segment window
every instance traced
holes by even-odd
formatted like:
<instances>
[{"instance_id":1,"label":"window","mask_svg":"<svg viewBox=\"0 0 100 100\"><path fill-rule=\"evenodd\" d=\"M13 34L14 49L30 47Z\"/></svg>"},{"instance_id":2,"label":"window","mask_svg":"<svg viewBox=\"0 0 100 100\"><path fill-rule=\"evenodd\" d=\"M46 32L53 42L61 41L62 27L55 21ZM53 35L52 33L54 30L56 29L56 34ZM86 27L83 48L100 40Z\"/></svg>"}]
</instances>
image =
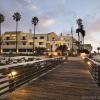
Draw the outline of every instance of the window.
<instances>
[{"instance_id":1,"label":"window","mask_svg":"<svg viewBox=\"0 0 100 100\"><path fill-rule=\"evenodd\" d=\"M43 35L42 37L41 35L40 39L44 39Z\"/></svg>"},{"instance_id":2,"label":"window","mask_svg":"<svg viewBox=\"0 0 100 100\"><path fill-rule=\"evenodd\" d=\"M8 41L6 44L7 45L9 45Z\"/></svg>"},{"instance_id":3,"label":"window","mask_svg":"<svg viewBox=\"0 0 100 100\"><path fill-rule=\"evenodd\" d=\"M15 45L15 42L11 42L10 45Z\"/></svg>"},{"instance_id":4,"label":"window","mask_svg":"<svg viewBox=\"0 0 100 100\"><path fill-rule=\"evenodd\" d=\"M25 41L24 43L23 41L23 45L26 45Z\"/></svg>"},{"instance_id":5,"label":"window","mask_svg":"<svg viewBox=\"0 0 100 100\"><path fill-rule=\"evenodd\" d=\"M39 42L39 45L43 45L43 42Z\"/></svg>"},{"instance_id":6,"label":"window","mask_svg":"<svg viewBox=\"0 0 100 100\"><path fill-rule=\"evenodd\" d=\"M32 39L37 39L37 37L33 37Z\"/></svg>"},{"instance_id":7,"label":"window","mask_svg":"<svg viewBox=\"0 0 100 100\"><path fill-rule=\"evenodd\" d=\"M53 37L52 40L53 41L56 39Z\"/></svg>"},{"instance_id":8,"label":"window","mask_svg":"<svg viewBox=\"0 0 100 100\"><path fill-rule=\"evenodd\" d=\"M10 37L6 37L6 40L10 40Z\"/></svg>"},{"instance_id":9,"label":"window","mask_svg":"<svg viewBox=\"0 0 100 100\"><path fill-rule=\"evenodd\" d=\"M19 49L19 52L26 52L26 49Z\"/></svg>"},{"instance_id":10,"label":"window","mask_svg":"<svg viewBox=\"0 0 100 100\"><path fill-rule=\"evenodd\" d=\"M37 37L34 38L37 39Z\"/></svg>"},{"instance_id":11,"label":"window","mask_svg":"<svg viewBox=\"0 0 100 100\"><path fill-rule=\"evenodd\" d=\"M26 37L24 36L23 35L22 40L26 40Z\"/></svg>"},{"instance_id":12,"label":"window","mask_svg":"<svg viewBox=\"0 0 100 100\"><path fill-rule=\"evenodd\" d=\"M30 45L33 45L32 41L31 43L30 41Z\"/></svg>"},{"instance_id":13,"label":"window","mask_svg":"<svg viewBox=\"0 0 100 100\"><path fill-rule=\"evenodd\" d=\"M27 52L32 52L32 49L27 49Z\"/></svg>"}]
</instances>

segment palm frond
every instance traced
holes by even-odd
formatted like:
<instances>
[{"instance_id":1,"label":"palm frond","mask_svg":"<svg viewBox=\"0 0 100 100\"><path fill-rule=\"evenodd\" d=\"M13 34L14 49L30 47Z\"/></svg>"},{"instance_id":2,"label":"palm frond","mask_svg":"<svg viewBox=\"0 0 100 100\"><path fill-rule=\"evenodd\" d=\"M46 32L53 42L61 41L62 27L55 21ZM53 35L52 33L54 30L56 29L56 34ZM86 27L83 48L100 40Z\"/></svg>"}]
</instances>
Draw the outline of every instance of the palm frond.
<instances>
[{"instance_id":1,"label":"palm frond","mask_svg":"<svg viewBox=\"0 0 100 100\"><path fill-rule=\"evenodd\" d=\"M0 23L4 22L5 18L3 14L0 13Z\"/></svg>"},{"instance_id":2,"label":"palm frond","mask_svg":"<svg viewBox=\"0 0 100 100\"><path fill-rule=\"evenodd\" d=\"M18 20L19 22L21 18L21 14L19 12L15 12L17 13L14 13L13 18L17 23Z\"/></svg>"}]
</instances>

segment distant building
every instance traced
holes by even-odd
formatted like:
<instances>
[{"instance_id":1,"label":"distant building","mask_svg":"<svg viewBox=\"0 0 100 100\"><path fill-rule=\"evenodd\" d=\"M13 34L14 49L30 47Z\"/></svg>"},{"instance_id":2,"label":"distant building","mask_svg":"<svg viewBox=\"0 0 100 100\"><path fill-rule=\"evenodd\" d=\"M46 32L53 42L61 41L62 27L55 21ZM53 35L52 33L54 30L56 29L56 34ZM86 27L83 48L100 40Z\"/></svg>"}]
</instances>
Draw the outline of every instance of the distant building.
<instances>
[{"instance_id":1,"label":"distant building","mask_svg":"<svg viewBox=\"0 0 100 100\"><path fill-rule=\"evenodd\" d=\"M17 32L18 38L18 42L17 46L18 44L18 48L17 52L20 53L25 53L23 54L28 53L29 53L29 54L33 52L33 34L29 33L25 33L20 31ZM16 32L4 32L6 33L2 34L2 50L1 48L2 53L9 53L11 52L16 53ZM50 49L51 47L52 41L53 41L57 40L58 36L57 37L56 33L52 32L51 33L43 34L36 34L35 37L35 47L42 47Z\"/></svg>"},{"instance_id":2,"label":"distant building","mask_svg":"<svg viewBox=\"0 0 100 100\"><path fill-rule=\"evenodd\" d=\"M35 34L35 44L34 42L35 47L42 47L47 49L47 51L56 51L59 46L61 45L65 45L67 46L69 51L73 48L72 47L73 45L74 52L78 53L77 52L77 48L78 49L76 42L78 41L74 38L73 39L73 43L72 40L72 36L69 35L63 36L62 32L60 36L59 36L55 33L53 32L43 34L45 33L42 34ZM31 29L29 33L27 33L19 31L17 32L18 38L18 43L17 41L18 48L17 52L19 53L30 54L33 52L33 35ZM8 53L13 52L11 53L16 53L16 32L4 32L6 33L2 34L2 47L1 52L4 53ZM84 49L88 49L90 52L92 49L92 48L91 44L85 44L84 47Z\"/></svg>"},{"instance_id":3,"label":"distant building","mask_svg":"<svg viewBox=\"0 0 100 100\"><path fill-rule=\"evenodd\" d=\"M77 53L77 50L78 48L76 44L77 40L73 37L73 41L72 38L72 36L68 34L64 36L62 34L59 36L59 40L63 41L64 43L62 44L65 44L68 48L69 51L73 48L74 52ZM73 46L74 47L72 47L72 46Z\"/></svg>"},{"instance_id":4,"label":"distant building","mask_svg":"<svg viewBox=\"0 0 100 100\"><path fill-rule=\"evenodd\" d=\"M84 49L86 49L91 52L93 48L91 44L84 44Z\"/></svg>"}]
</instances>

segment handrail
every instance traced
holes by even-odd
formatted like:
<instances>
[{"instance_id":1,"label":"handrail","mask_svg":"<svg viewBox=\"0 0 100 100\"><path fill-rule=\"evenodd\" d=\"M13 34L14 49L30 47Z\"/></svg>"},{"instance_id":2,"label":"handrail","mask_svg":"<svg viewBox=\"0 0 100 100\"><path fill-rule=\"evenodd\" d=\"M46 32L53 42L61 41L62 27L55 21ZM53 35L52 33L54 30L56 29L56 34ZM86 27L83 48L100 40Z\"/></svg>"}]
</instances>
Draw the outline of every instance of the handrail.
<instances>
[{"instance_id":1,"label":"handrail","mask_svg":"<svg viewBox=\"0 0 100 100\"><path fill-rule=\"evenodd\" d=\"M55 58L49 58L41 60L32 61L20 63L15 64L7 65L0 66L0 69L13 67L24 65L31 64L42 61L50 60L51 59L52 60L53 59L60 58L58 57L53 57ZM62 56L61 55L61 57L62 57Z\"/></svg>"},{"instance_id":2,"label":"handrail","mask_svg":"<svg viewBox=\"0 0 100 100\"><path fill-rule=\"evenodd\" d=\"M43 60L33 61L21 63L9 65L3 66L0 67L0 95L2 95L6 93L11 92L20 86L27 83L28 82L37 77L40 77L42 74L47 72L53 68L57 65L63 63L65 59L66 58L62 56L60 57L50 58Z\"/></svg>"},{"instance_id":3,"label":"handrail","mask_svg":"<svg viewBox=\"0 0 100 100\"><path fill-rule=\"evenodd\" d=\"M87 63L89 67L89 70L93 78L99 87L100 85L100 63L97 62L92 59L87 57L87 58L84 59L85 63Z\"/></svg>"},{"instance_id":4,"label":"handrail","mask_svg":"<svg viewBox=\"0 0 100 100\"><path fill-rule=\"evenodd\" d=\"M90 58L86 57L88 59L94 63L95 64L100 65L100 63Z\"/></svg>"}]
</instances>

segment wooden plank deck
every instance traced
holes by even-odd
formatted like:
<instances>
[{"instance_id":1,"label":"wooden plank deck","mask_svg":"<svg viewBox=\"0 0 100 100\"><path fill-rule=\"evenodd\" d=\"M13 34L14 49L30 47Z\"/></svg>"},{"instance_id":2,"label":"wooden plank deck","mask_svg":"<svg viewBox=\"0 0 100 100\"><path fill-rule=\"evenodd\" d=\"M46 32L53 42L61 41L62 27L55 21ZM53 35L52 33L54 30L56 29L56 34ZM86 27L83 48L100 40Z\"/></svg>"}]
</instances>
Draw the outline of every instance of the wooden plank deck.
<instances>
[{"instance_id":1,"label":"wooden plank deck","mask_svg":"<svg viewBox=\"0 0 100 100\"><path fill-rule=\"evenodd\" d=\"M70 60L61 65L57 66L57 68L52 71L44 76L43 76L35 81L24 87L18 89L13 92L5 98L1 100L100 100L100 87L97 86L93 80L88 70L88 69L87 65L82 62L79 58L75 58L73 57L68 59Z\"/></svg>"}]
</instances>

